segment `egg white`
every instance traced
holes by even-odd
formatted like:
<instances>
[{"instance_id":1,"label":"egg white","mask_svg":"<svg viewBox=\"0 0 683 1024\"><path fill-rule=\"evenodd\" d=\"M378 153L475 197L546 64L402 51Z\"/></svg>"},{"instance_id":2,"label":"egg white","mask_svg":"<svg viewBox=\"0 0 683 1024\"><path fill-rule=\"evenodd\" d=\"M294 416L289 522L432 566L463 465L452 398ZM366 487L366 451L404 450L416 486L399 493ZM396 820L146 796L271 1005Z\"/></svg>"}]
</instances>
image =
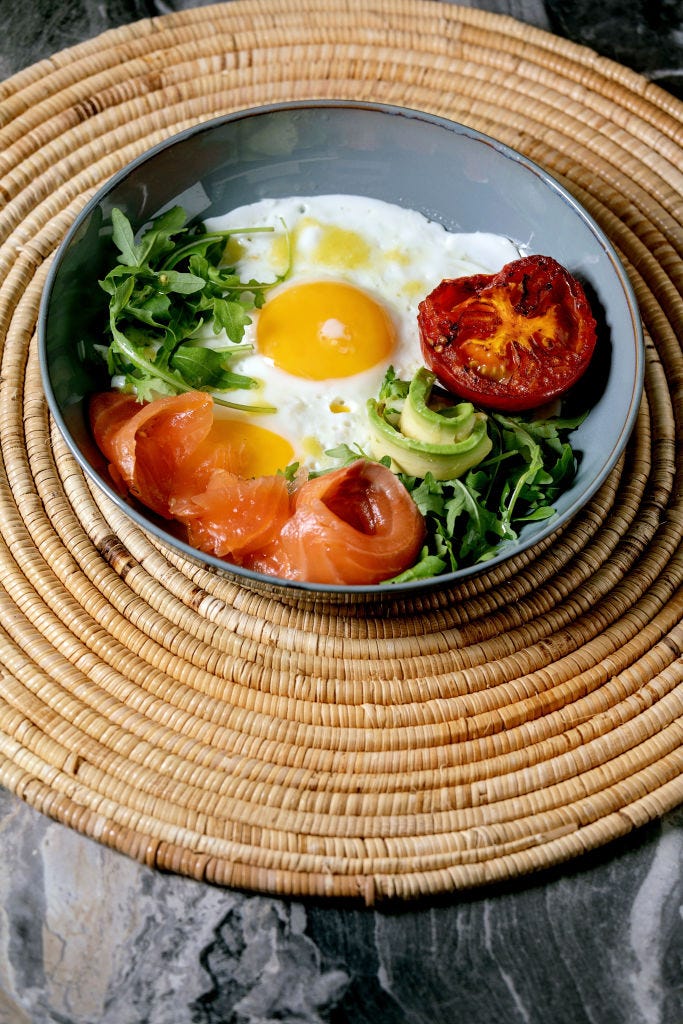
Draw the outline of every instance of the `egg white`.
<instances>
[{"instance_id":1,"label":"egg white","mask_svg":"<svg viewBox=\"0 0 683 1024\"><path fill-rule=\"evenodd\" d=\"M340 195L267 199L236 209L224 216L206 221L208 230L229 230L271 226L272 233L240 233L231 244L229 259L243 281L275 282L286 268L289 238L289 270L286 280L267 291L266 302L284 288L310 281L333 280L348 283L370 294L389 313L396 332L396 345L389 358L354 376L318 381L294 376L281 370L255 349L259 310L251 311L252 324L246 327L244 341L253 344L254 350L235 361L234 370L257 379L261 386L255 391L237 392L232 397L244 404L270 404L278 411L249 418L290 441L297 461L312 471L331 464L325 452L343 444L369 451L369 438L365 412L367 398L376 395L389 365L406 380L423 364L416 318L418 304L441 280L479 273L493 273L520 254L509 239L489 233L453 233L418 212L368 197Z\"/></svg>"}]
</instances>

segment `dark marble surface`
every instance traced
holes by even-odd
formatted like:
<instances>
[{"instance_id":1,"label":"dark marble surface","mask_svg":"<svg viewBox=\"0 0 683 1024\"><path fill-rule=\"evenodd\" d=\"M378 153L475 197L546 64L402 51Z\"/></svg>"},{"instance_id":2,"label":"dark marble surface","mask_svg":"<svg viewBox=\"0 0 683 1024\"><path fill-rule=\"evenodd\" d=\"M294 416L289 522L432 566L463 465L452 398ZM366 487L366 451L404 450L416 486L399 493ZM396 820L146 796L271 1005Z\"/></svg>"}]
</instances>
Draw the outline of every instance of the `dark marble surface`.
<instances>
[{"instance_id":1,"label":"dark marble surface","mask_svg":"<svg viewBox=\"0 0 683 1024\"><path fill-rule=\"evenodd\" d=\"M639 0L602 0L598 3L593 0L545 0L550 29L556 33L588 47L641 73L660 86L683 99L683 0Z\"/></svg>"},{"instance_id":2,"label":"dark marble surface","mask_svg":"<svg viewBox=\"0 0 683 1024\"><path fill-rule=\"evenodd\" d=\"M416 905L373 908L284 900L226 890L150 870L46 818L0 789L0 1024L449 1024L683 1024L683 810L561 868L503 886ZM679 96L683 94L683 3L677 0L650 3L621 0L485 0L477 6L509 14L582 43L641 72ZM75 0L62 4L46 0L0 0L4 26L0 45L0 76L5 77L57 50L132 20L197 5L183 0Z\"/></svg>"},{"instance_id":3,"label":"dark marble surface","mask_svg":"<svg viewBox=\"0 0 683 1024\"><path fill-rule=\"evenodd\" d=\"M630 836L563 867L506 885L416 905L373 908L275 899L222 889L150 870L52 821L0 790L0 1020L5 1024L421 1024L677 1024L683 1021L683 885L683 811L675 812Z\"/></svg>"}]
</instances>

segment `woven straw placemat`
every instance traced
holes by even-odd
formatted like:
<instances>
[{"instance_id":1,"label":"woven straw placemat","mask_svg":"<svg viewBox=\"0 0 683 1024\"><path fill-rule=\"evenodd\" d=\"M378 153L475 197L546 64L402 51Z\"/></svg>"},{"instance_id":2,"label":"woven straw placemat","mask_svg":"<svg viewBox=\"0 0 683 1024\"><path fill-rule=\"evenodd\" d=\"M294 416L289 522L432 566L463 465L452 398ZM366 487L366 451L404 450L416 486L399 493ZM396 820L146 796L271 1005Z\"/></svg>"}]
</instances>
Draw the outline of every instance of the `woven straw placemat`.
<instances>
[{"instance_id":1,"label":"woven straw placemat","mask_svg":"<svg viewBox=\"0 0 683 1024\"><path fill-rule=\"evenodd\" d=\"M33 66L0 85L0 329L3 345L0 385L0 782L49 815L148 864L224 884L278 893L379 897L431 894L502 879L561 862L653 819L683 800L681 613L681 352L677 339L683 332L683 105L637 75L573 44L507 18L426 0L240 0L127 25ZM555 173L595 217L622 254L641 306L647 337L646 389L637 425L625 456L597 495L560 535L503 565L452 588L384 606L329 606L278 600L198 567L131 524L82 474L48 416L38 368L35 332L40 295L54 250L84 203L107 178L149 146L200 120L260 103L318 97L369 99L424 109L466 123L511 145Z\"/></svg>"}]
</instances>

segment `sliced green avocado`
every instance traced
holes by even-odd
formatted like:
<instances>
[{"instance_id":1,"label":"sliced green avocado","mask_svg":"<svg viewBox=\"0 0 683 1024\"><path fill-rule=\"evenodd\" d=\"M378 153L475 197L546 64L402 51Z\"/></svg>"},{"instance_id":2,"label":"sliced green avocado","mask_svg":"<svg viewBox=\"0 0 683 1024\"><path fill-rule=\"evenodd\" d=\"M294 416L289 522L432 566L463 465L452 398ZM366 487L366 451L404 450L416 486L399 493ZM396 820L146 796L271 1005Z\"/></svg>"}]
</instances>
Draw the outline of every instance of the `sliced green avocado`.
<instances>
[{"instance_id":1,"label":"sliced green avocado","mask_svg":"<svg viewBox=\"0 0 683 1024\"><path fill-rule=\"evenodd\" d=\"M411 380L407 397L402 410L399 425L400 432L406 437L436 445L445 445L457 443L467 438L473 429L475 421L474 406L468 402L443 404L440 408L437 402L429 403L436 376L423 366Z\"/></svg>"},{"instance_id":2,"label":"sliced green avocado","mask_svg":"<svg viewBox=\"0 0 683 1024\"><path fill-rule=\"evenodd\" d=\"M464 439L445 444L438 444L406 436L383 418L381 405L373 398L366 403L371 434L372 455L378 459L389 456L391 460L391 468L415 477L424 478L429 471L437 481L457 478L482 461L491 450L492 444L487 432L487 416L483 413L473 413L473 423L471 431Z\"/></svg>"}]
</instances>

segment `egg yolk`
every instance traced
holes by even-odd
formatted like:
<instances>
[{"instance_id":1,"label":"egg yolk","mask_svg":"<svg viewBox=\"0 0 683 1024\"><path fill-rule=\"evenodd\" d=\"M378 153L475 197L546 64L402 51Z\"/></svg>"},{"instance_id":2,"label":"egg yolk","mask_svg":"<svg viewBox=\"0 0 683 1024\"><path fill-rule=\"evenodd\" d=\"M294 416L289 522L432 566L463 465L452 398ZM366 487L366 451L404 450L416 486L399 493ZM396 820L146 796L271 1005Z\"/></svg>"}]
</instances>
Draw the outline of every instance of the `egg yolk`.
<instances>
[{"instance_id":1,"label":"egg yolk","mask_svg":"<svg viewBox=\"0 0 683 1024\"><path fill-rule=\"evenodd\" d=\"M232 472L246 478L271 475L285 468L294 459L294 450L290 442L281 436L256 424L226 417L215 419L212 428L212 436L218 444L226 446L230 453L227 468Z\"/></svg>"},{"instance_id":2,"label":"egg yolk","mask_svg":"<svg viewBox=\"0 0 683 1024\"><path fill-rule=\"evenodd\" d=\"M261 310L257 324L257 346L260 352L281 369L295 376L312 380L321 380L351 376L370 368L390 356L395 344L395 330L388 312L369 295L349 284L332 281L317 281L292 286L269 299Z\"/></svg>"}]
</instances>

